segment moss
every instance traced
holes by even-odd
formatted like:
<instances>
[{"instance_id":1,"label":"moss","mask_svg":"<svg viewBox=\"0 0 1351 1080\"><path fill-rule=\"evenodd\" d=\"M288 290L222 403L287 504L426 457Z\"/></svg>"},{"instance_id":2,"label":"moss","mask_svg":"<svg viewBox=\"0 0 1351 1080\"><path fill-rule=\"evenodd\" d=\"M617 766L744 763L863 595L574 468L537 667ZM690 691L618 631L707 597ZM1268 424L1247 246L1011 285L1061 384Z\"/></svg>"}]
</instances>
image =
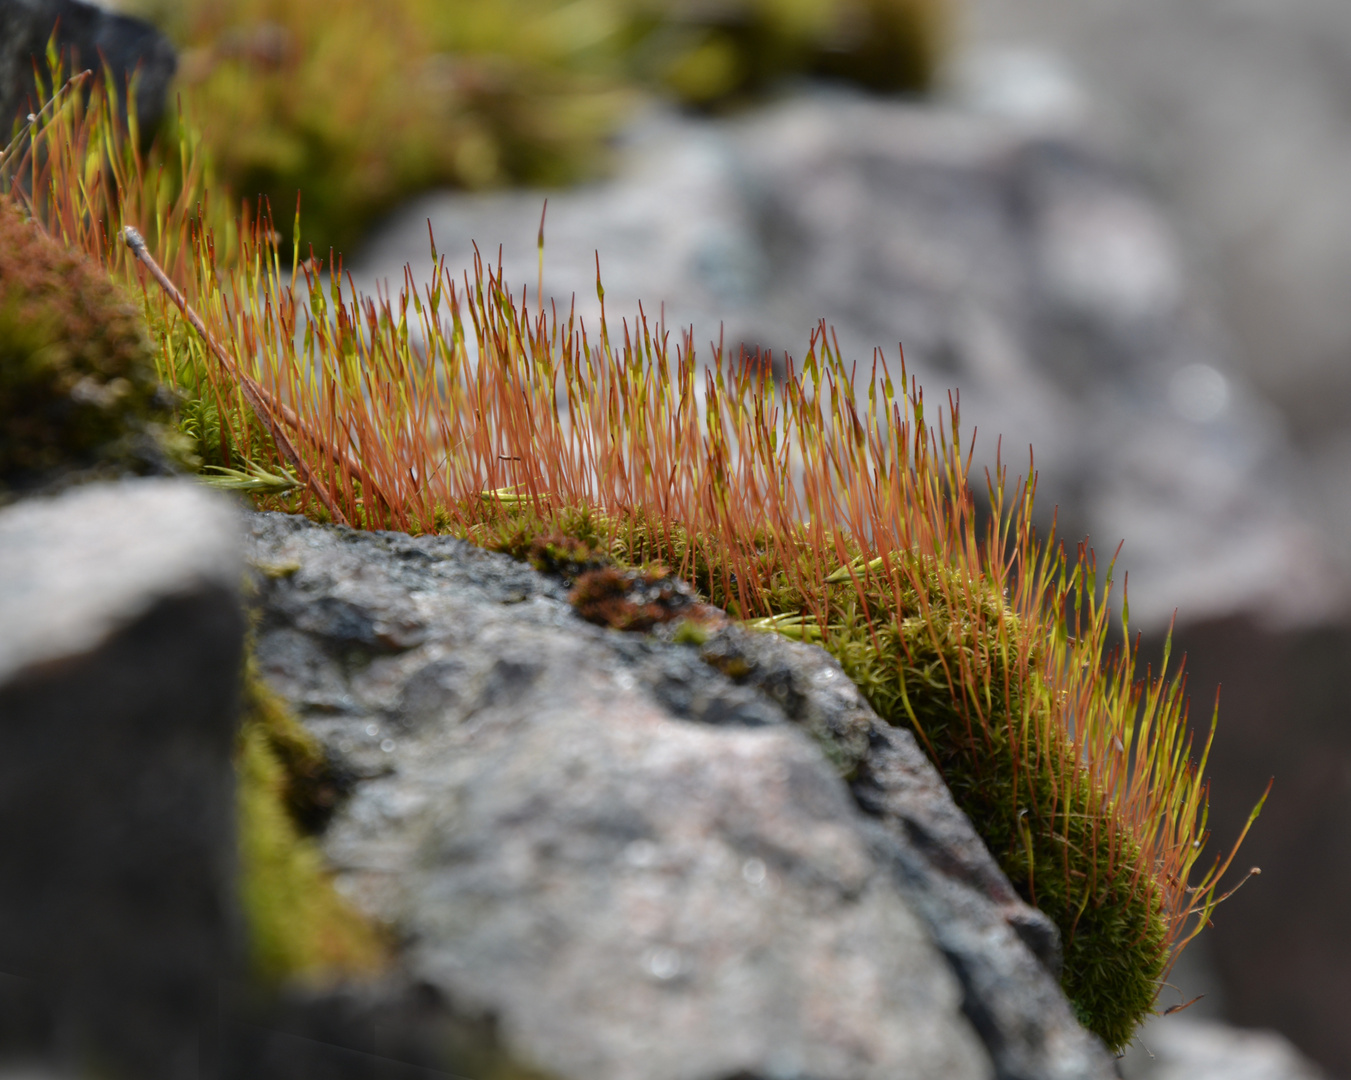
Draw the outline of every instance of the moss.
<instances>
[{"instance_id":1,"label":"moss","mask_svg":"<svg viewBox=\"0 0 1351 1080\"><path fill-rule=\"evenodd\" d=\"M922 92L930 86L946 41L948 2L939 0L732 0L715 8L695 9L680 4L632 5L629 26L632 62L645 65L644 76L689 105L715 109L761 95L786 78L804 74L830 77L885 92Z\"/></svg>"},{"instance_id":2,"label":"moss","mask_svg":"<svg viewBox=\"0 0 1351 1080\"><path fill-rule=\"evenodd\" d=\"M575 537L559 532L554 532L547 535L534 538L529 546L527 559L535 569L571 580L596 572L609 562L608 555Z\"/></svg>"},{"instance_id":3,"label":"moss","mask_svg":"<svg viewBox=\"0 0 1351 1080\"><path fill-rule=\"evenodd\" d=\"M170 435L170 402L162 395L148 341L137 309L94 261L49 238L8 199L0 198L0 423L6 436L0 440L0 492L32 490L63 480L163 471L184 458L184 446Z\"/></svg>"},{"instance_id":4,"label":"moss","mask_svg":"<svg viewBox=\"0 0 1351 1080\"><path fill-rule=\"evenodd\" d=\"M711 633L708 627L699 621L691 618L684 618L679 621L671 638L672 643L699 647L704 645L709 641Z\"/></svg>"},{"instance_id":5,"label":"moss","mask_svg":"<svg viewBox=\"0 0 1351 1080\"><path fill-rule=\"evenodd\" d=\"M317 845L304 834L303 822L319 801L321 809L332 809L321 793L332 783L322 750L248 666L244 686L245 708L237 748L240 878L241 895L248 931L253 976L267 985L287 980L320 980L377 973L388 960L388 944L382 932L356 912L336 891Z\"/></svg>"},{"instance_id":6,"label":"moss","mask_svg":"<svg viewBox=\"0 0 1351 1080\"><path fill-rule=\"evenodd\" d=\"M894 536L884 547L904 572L887 580L832 573L860 556L858 545L836 534L807 536L804 528L764 507L729 506L726 433L712 422L702 461L685 474L692 510L719 534L691 534L662 511L603 514L585 506L555 506L540 472L526 486L483 493L430 515L432 524L456 522L467 538L574 580L577 610L605 625L641 631L686 614L687 599L654 564L676 567L681 578L735 618L771 618L767 628L823 641L886 720L913 728L1013 883L1060 926L1066 949L1064 985L1084 1021L1114 1047L1122 1044L1153 1001L1171 944L1185 927L1186 884L1201 837L1204 793L1180 750L1183 713L1162 705L1165 734L1146 745L1164 773L1155 799L1151 772L1138 770L1131 790L1150 796L1143 815L1092 785L1097 766L1076 749L1043 677L1061 678L1055 663L1100 664L1099 618L1082 651L1049 624L1022 627L975 567L997 567L974 556L941 523L921 522L921 540L952 554L953 564L904 554ZM261 709L274 734L247 728L241 750L251 906L264 970L322 968L325 949L306 938L306 925L332 928L333 948L361 957L364 930L346 918L300 828L306 813L323 814L323 789L304 743L286 735ZM603 436L614 469L684 433L671 428L651 438L633 422L670 387L621 369L606 420L587 437ZM221 445L275 460L274 448L255 449L249 418L229 396L216 403ZM1097 734L1128 733L1137 704L1125 695L1133 668L1118 667L1123 692L1099 686L1110 714ZM347 490L344 505L354 525L400 524L398 507L384 516L346 478L331 478ZM825 446L864 448L870 437L853 409L833 413ZM1042 601L1063 605L1065 574L1048 594L1037 570L1017 609L1036 622ZM813 417L801 383L789 380L786 419L818 429L825 423L818 396ZM475 321L481 347L503 313L504 293L478 291ZM773 462L791 460L791 443L780 456L775 428L758 444L746 409L734 417L742 447L764 446ZM868 487L863 459L821 467L820 480ZM959 486L960 463L921 458L921 482ZM505 432L524 452L506 460L526 462L534 421L516 417ZM1202 919L1213 904L1219 868L1197 886ZM525 370L509 368L526 354L503 349L498 387ZM397 444L409 453L409 476L433 476L411 443ZM903 484L887 515L907 513L906 498L929 489ZM972 524L947 503L950 493L932 496L954 513L947 526ZM731 388L742 404L761 405L743 382ZM473 417L473 436L491 429L487 410ZM558 372L537 355L530 379ZM836 376L847 386L847 370L827 370L834 406ZM375 369L371 378L402 378L396 367ZM571 367L572 390L594 389ZM1026 558L1038 559L1033 541L1020 537ZM200 449L210 415L204 413L196 437ZM912 417L920 425L923 403L915 396ZM811 378L821 384L813 353ZM1091 726L1097 713L1077 715Z\"/></svg>"},{"instance_id":7,"label":"moss","mask_svg":"<svg viewBox=\"0 0 1351 1080\"><path fill-rule=\"evenodd\" d=\"M1053 919L1060 929L1065 952L1063 986L1081 1021L1114 1049L1124 1048L1153 1004L1166 961L1167 921L1135 872L1144 869L1129 838L1083 808L1099 805L1083 772L1068 777L1044 762L1074 757L1047 752L1054 733L1047 688L1035 671L1024 681L1006 659L1020 648L1001 649L997 628L1012 619L997 596L982 596L985 620L972 619L966 605L953 605L951 597L961 594L944 567L930 562L911 578L916 588L898 598L869 588L861 599L850 584L837 588L830 624L820 638L884 720L914 730L939 768L953 794L1018 892ZM963 685L995 688L985 701L962 700ZM1041 746L1042 761L1028 760L1033 745ZM1031 727L1043 732L1038 742L1028 738ZM966 671L961 686L953 687L955 673Z\"/></svg>"},{"instance_id":8,"label":"moss","mask_svg":"<svg viewBox=\"0 0 1351 1080\"><path fill-rule=\"evenodd\" d=\"M172 391L168 396L171 420L194 469L221 470L252 462L276 459L272 437L260 419L240 396L221 395L221 378L211 379L210 367L218 362L208 357L200 336L172 309L147 297L142 310L149 336L156 346L155 361L159 380Z\"/></svg>"}]
</instances>

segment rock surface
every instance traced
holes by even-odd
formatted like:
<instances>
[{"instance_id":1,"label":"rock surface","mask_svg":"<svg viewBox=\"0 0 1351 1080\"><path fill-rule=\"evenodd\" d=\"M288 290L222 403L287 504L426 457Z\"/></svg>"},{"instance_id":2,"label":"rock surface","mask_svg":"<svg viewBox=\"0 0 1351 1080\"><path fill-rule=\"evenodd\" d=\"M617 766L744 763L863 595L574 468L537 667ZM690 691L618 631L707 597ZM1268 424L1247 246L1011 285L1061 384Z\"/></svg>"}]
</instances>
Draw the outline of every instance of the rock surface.
<instances>
[{"instance_id":1,"label":"rock surface","mask_svg":"<svg viewBox=\"0 0 1351 1080\"><path fill-rule=\"evenodd\" d=\"M1111 1077L1113 1069L1101 1047L1076 1024L1046 965L1057 962L1053 927L1017 899L907 733L883 726L824 651L724 625L701 645L605 630L577 618L561 582L453 539L358 533L270 513L253 518L252 557L260 567L259 667L356 782L320 839L343 892L405 940L404 975L464 1014L491 1014L509 1051L562 1077L615 1078Z\"/></svg>"},{"instance_id":2,"label":"rock surface","mask_svg":"<svg viewBox=\"0 0 1351 1080\"><path fill-rule=\"evenodd\" d=\"M68 1069L91 1059L104 1061L120 1075L159 1080L196 1078L202 1032L214 1019L218 982L235 956L233 748L238 671L244 626L238 595L241 569L237 517L229 504L188 481L139 480L77 489L55 499L32 499L0 511L0 823L0 1057L53 1052Z\"/></svg>"},{"instance_id":3,"label":"rock surface","mask_svg":"<svg viewBox=\"0 0 1351 1080\"><path fill-rule=\"evenodd\" d=\"M1168 1017L1148 1026L1141 1036L1144 1053L1133 1053L1124 1071L1126 1080L1323 1080L1323 1072L1306 1059L1285 1039L1274 1032L1239 1029L1223 1023L1179 1017Z\"/></svg>"},{"instance_id":4,"label":"rock surface","mask_svg":"<svg viewBox=\"0 0 1351 1080\"><path fill-rule=\"evenodd\" d=\"M168 88L177 66L176 53L167 38L144 20L113 12L82 0L0 0L0 144L8 143L12 123L44 103L34 101L33 61L45 62L46 47L55 29L58 47L68 63L68 74L88 68L99 73L106 62L120 93L124 91L132 74L138 74L137 121L144 138L151 138L164 111Z\"/></svg>"},{"instance_id":5,"label":"rock surface","mask_svg":"<svg viewBox=\"0 0 1351 1080\"><path fill-rule=\"evenodd\" d=\"M1187 264L1202 274L1231 330L1234 361L1288 415L1295 437L1307 448L1344 436L1351 390L1345 358L1351 347L1351 325L1340 284L1351 271L1351 212L1343 195L1351 176L1351 121L1345 108L1347 79L1351 76L1351 11L1342 0L1289 0L1278 5L1217 0L1037 0L973 0L967 6L967 36L955 80L958 92L1024 123L1043 125L1053 117L1145 176L1181 231Z\"/></svg>"}]
</instances>

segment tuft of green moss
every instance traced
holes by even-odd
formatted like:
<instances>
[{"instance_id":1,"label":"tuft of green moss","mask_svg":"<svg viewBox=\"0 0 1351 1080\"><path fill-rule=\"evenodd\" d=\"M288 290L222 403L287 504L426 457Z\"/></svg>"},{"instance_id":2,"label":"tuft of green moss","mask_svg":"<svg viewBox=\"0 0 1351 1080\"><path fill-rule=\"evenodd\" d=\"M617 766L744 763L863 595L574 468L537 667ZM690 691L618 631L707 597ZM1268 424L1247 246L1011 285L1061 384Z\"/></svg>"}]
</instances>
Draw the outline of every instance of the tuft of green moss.
<instances>
[{"instance_id":1,"label":"tuft of green moss","mask_svg":"<svg viewBox=\"0 0 1351 1080\"><path fill-rule=\"evenodd\" d=\"M1181 682L1149 679L1136 690L1133 654L1102 666L1107 613L1095 593L1092 563L1043 552L1029 530L1030 488L1010 519L991 521L990 544L1014 543L1020 562L1016 573L977 547L955 414L935 432L923 422L923 398L914 387L903 409L884 370L881 386L895 424L856 411L851 374L838 354L809 350L803 377L786 380L782 422L753 369L709 384L707 428L695 411L693 357L679 355L675 380L666 380L663 348L626 349L617 366L602 322L600 351L532 329L492 278L469 299L481 357L496 348L502 365L468 365L459 308L452 293L453 336L439 320L440 285L412 305L440 349L450 389L436 419L448 447L464 446L468 472L441 479L432 441L362 441L363 464L390 478L390 490L366 491L345 468L326 472L344 516L358 527L451 527L472 540L567 573L594 559L612 561L605 600L621 601L618 621L639 629L633 586L654 562L672 566L713 604L778 632L821 641L836 654L882 717L912 726L1014 884L1058 922L1066 945L1065 986L1086 1024L1117 1047L1153 1001L1164 966L1222 898L1216 891L1233 853L1195 881L1190 875L1205 839L1204 762L1188 764ZM344 305L336 310L340 333L301 355L258 308L205 308L214 332L256 354L258 340L276 340L279 369L292 371L298 404L317 389L333 407L377 406L329 416L308 409L298 425L321 462L320 476L345 453L340 432L427 432L427 416L408 407L424 391L422 357L410 346L402 300L398 322L371 314L366 328L382 345L365 350ZM287 804L286 740L245 738L242 761L258 810L247 846L263 871L255 901L269 927L292 925L306 887L284 885L317 874ZM281 284L274 242L264 238L254 257L231 268L227 291L208 260L185 268L208 296L253 296L290 329L294 295ZM514 411L518 393L554 393L561 371L580 434L560 440L557 394L552 414ZM245 454L255 453L239 394L220 376L216 418ZM733 499L731 463L737 453L751 468L747 493L781 484L779 499ZM792 462L797 449L827 501L796 503ZM49 193L70 211L51 220L97 220L83 187ZM612 510L560 506L563 491L591 490L594 478ZM239 484L278 475L275 449L263 446ZM494 395L456 396L468 371L489 372ZM538 450L592 441L605 452L588 460ZM83 158L50 139L44 149L72 175ZM478 493L478 483L501 483L503 458L527 481ZM311 290L318 338L330 323L323 291ZM359 393L349 375L360 366L370 382L398 393ZM641 460L662 468L639 484L623 473ZM679 424L648 426L656 405ZM300 374L335 367L316 387ZM607 400L603 417L574 403ZM856 508L833 501L845 493L864 497ZM819 524L802 527L796 504ZM285 929L258 939L286 943ZM830 531L857 528L858 541ZM460 476L482 476L463 491ZM327 517L303 497L300 508ZM79 242L100 251L93 233Z\"/></svg>"},{"instance_id":2,"label":"tuft of green moss","mask_svg":"<svg viewBox=\"0 0 1351 1080\"><path fill-rule=\"evenodd\" d=\"M630 67L645 80L690 106L715 110L762 95L784 79L802 75L826 76L883 92L919 93L930 87L947 38L948 0L734 0L712 7L675 2L626 4Z\"/></svg>"},{"instance_id":3,"label":"tuft of green moss","mask_svg":"<svg viewBox=\"0 0 1351 1080\"><path fill-rule=\"evenodd\" d=\"M911 587L896 595L873 584L860 592L849 582L835 587L830 624L816 635L885 721L914 731L939 768L958 805L976 823L983 840L1019 893L1058 925L1064 945L1063 987L1082 1022L1115 1050L1123 1049L1152 1007L1167 960L1167 923L1158 901L1152 900L1128 869L1139 865L1139 854L1125 835L1102 827L1101 818L1081 812L1094 802L1082 772L1070 776L1031 758L1033 745L1044 755L1054 734L1048 689L1034 666L1026 683L1020 680L1007 659L1021 651L1016 624L1000 649L994 629L1013 620L1001 598L987 590L979 597L985 619L972 620L968 606L951 603L960 590L947 568L928 559L906 578ZM963 702L952 688L953 673L985 665L992 669L967 675L972 682L998 688L985 702ZM1067 783L1077 788L1070 798L1059 788ZM1029 738L1030 728L1041 732L1039 741Z\"/></svg>"},{"instance_id":4,"label":"tuft of green moss","mask_svg":"<svg viewBox=\"0 0 1351 1080\"><path fill-rule=\"evenodd\" d=\"M0 428L0 490L31 490L68 477L101 477L163 470L184 447L170 435L168 403L161 394L152 353L137 309L93 260L50 238L10 200L0 196Z\"/></svg>"}]
</instances>

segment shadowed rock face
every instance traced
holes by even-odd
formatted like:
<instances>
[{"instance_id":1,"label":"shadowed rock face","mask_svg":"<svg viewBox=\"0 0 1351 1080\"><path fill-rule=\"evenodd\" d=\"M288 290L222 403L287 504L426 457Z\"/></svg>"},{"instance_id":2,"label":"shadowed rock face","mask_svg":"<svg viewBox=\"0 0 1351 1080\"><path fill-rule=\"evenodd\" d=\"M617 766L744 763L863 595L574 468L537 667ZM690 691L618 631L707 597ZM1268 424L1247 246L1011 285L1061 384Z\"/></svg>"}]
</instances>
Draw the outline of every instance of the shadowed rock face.
<instances>
[{"instance_id":1,"label":"shadowed rock face","mask_svg":"<svg viewBox=\"0 0 1351 1080\"><path fill-rule=\"evenodd\" d=\"M0 0L0 143L8 142L11 120L20 120L43 103L34 99L34 63L45 73L46 46L56 30L56 43L66 61L67 74L88 68L98 74L106 63L121 94L134 73L139 73L136 119L145 140L152 136L163 114L168 87L177 67L176 53L166 37L144 20L112 12L80 0Z\"/></svg>"},{"instance_id":2,"label":"shadowed rock face","mask_svg":"<svg viewBox=\"0 0 1351 1080\"><path fill-rule=\"evenodd\" d=\"M1107 1055L1074 1021L1050 971L1059 949L1047 920L1019 901L908 734L883 725L824 651L726 625L700 646L597 628L576 617L559 582L455 540L355 533L274 514L254 517L252 556L260 566L258 666L357 783L320 838L343 892L405 940L401 976L463 1015L492 1015L508 1052L562 1077L718 1080L729 1077L1110 1077Z\"/></svg>"}]
</instances>

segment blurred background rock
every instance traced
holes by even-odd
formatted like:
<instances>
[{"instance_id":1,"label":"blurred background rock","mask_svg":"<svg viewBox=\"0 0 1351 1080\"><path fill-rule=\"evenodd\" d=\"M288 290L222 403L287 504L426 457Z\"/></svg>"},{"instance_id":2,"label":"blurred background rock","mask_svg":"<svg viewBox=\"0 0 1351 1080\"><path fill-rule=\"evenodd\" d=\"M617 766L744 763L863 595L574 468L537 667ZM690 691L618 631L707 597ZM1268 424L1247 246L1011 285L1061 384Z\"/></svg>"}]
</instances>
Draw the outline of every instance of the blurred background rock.
<instances>
[{"instance_id":1,"label":"blurred background rock","mask_svg":"<svg viewBox=\"0 0 1351 1080\"><path fill-rule=\"evenodd\" d=\"M1346 300L1351 281L1351 112L1351 8L1332 0L1265 4L1239 0L1059 2L1055 0L970 0L963 48L949 71L957 97L1016 122L1059 123L1136 173L1164 206L1178 235L1188 280L1207 294L1235 373L1274 409L1291 454L1280 486L1344 568L1348 550L1348 438L1351 433L1351 319ZM1191 651L1192 688L1203 700L1217 681L1224 683L1214 785L1217 827L1237 818L1242 788L1269 772L1278 777L1271 809L1247 854L1267 872L1218 919L1212 945L1233 1020L1277 1026L1331 1069L1351 1074L1351 1038L1343 1019L1351 1009L1351 939L1343 919L1351 894L1351 723L1342 686L1351 656L1351 638L1340 596L1333 618L1298 618L1283 634L1261 626L1260 613L1236 611L1221 619L1194 620L1184 606L1182 641ZM1326 570L1323 585L1331 593L1341 588Z\"/></svg>"},{"instance_id":2,"label":"blurred background rock","mask_svg":"<svg viewBox=\"0 0 1351 1080\"><path fill-rule=\"evenodd\" d=\"M400 282L403 262L427 263L427 219L446 258L468 264L471 240L503 258L510 283L535 287L539 205L548 194L544 293L590 317L597 250L611 316L663 313L672 331L693 323L696 341L801 354L817 318L836 324L844 350L866 364L877 345L894 361L898 340L933 402L960 386L965 430L980 427L979 462L992 460L996 432L1016 473L1034 445L1045 507L1060 506L1062 533L1110 553L1124 537L1134 624L1156 657L1174 605L1199 720L1223 682L1212 814L1217 841L1233 837L1270 774L1276 790L1242 858L1265 872L1225 906L1178 986L1185 998L1208 987L1210 1014L1281 1031L1329 1070L1351 1076L1351 932L1351 730L1342 686L1351 664L1351 468L1351 201L1351 10L1340 0L966 0L960 7L940 0L489 0L126 2L162 26L182 50L176 89L200 124L221 182L243 197L266 195L289 234L297 188L305 191L301 241L348 252L358 283Z\"/></svg>"},{"instance_id":3,"label":"blurred background rock","mask_svg":"<svg viewBox=\"0 0 1351 1080\"><path fill-rule=\"evenodd\" d=\"M430 0L228 0L222 3L128 0L121 7L159 22L183 49L179 87L203 127L221 179L240 195L269 197L279 229L290 231L297 187L305 194L304 236L318 251L352 246L372 219L410 193L436 184L475 189L513 184L562 184L599 177L612 165L609 144L638 97L655 92L698 110L718 111L754 98L789 74L841 72L880 91L915 90L931 83L944 42L947 8L940 0L464 0L449 4Z\"/></svg>"}]
</instances>

